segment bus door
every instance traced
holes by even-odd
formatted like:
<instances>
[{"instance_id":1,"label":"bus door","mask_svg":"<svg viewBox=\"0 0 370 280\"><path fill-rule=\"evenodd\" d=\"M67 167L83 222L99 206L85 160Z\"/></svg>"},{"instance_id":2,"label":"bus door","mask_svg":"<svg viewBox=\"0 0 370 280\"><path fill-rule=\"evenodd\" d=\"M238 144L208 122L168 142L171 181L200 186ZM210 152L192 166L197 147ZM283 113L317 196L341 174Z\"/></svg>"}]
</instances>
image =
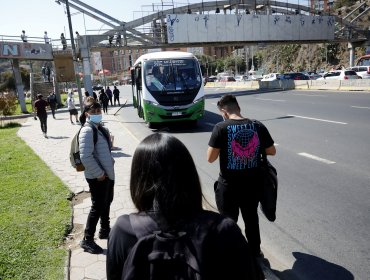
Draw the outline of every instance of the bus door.
<instances>
[{"instance_id":1,"label":"bus door","mask_svg":"<svg viewBox=\"0 0 370 280\"><path fill-rule=\"evenodd\" d=\"M134 107L136 107L138 112L139 117L143 117L142 98L142 79L141 75L142 75L141 67L141 63L135 66L131 72L132 74L132 80L133 88L135 85L136 95L137 96L133 96L134 102Z\"/></svg>"}]
</instances>

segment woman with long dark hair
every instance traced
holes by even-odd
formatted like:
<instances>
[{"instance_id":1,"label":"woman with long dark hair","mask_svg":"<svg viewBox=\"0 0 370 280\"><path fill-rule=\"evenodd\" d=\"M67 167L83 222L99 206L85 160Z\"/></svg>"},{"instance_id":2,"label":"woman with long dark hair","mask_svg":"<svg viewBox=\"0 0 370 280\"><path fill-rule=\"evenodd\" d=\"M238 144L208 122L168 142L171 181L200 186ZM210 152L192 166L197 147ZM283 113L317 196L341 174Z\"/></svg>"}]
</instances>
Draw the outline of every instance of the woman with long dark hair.
<instances>
[{"instance_id":1,"label":"woman with long dark hair","mask_svg":"<svg viewBox=\"0 0 370 280\"><path fill-rule=\"evenodd\" d=\"M131 168L130 189L132 200L139 213L120 216L111 231L108 242L107 261L107 279L122 279L130 268L125 267L125 263L133 246L138 242L138 226L140 233L147 231L148 235L156 231L167 232L185 231L189 236L200 268L201 279L256 279L253 261L247 242L236 223L230 219L213 212L204 210L202 205L203 199L201 185L196 167L190 153L183 143L171 135L159 133L155 133L147 137L138 145L133 156ZM150 221L149 224L141 223L132 224L133 216L140 216L142 221Z\"/></svg>"}]
</instances>

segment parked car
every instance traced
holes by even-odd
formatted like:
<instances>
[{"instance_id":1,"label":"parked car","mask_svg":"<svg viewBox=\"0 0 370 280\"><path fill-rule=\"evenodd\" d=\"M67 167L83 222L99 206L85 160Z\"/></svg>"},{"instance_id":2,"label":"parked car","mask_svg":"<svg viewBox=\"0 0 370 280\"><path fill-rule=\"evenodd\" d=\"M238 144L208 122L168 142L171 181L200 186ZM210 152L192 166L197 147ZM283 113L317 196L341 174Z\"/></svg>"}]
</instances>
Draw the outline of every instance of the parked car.
<instances>
[{"instance_id":1,"label":"parked car","mask_svg":"<svg viewBox=\"0 0 370 280\"><path fill-rule=\"evenodd\" d=\"M310 80L309 76L305 75L304 73L298 72L288 72L290 73L285 73L280 76L280 79L283 80Z\"/></svg>"},{"instance_id":2,"label":"parked car","mask_svg":"<svg viewBox=\"0 0 370 280\"><path fill-rule=\"evenodd\" d=\"M213 82L217 81L217 77L215 76L210 76L207 78L207 82Z\"/></svg>"},{"instance_id":3,"label":"parked car","mask_svg":"<svg viewBox=\"0 0 370 280\"><path fill-rule=\"evenodd\" d=\"M264 75L261 81L272 81L279 80L281 75L280 73L269 73L271 74Z\"/></svg>"},{"instance_id":4,"label":"parked car","mask_svg":"<svg viewBox=\"0 0 370 280\"><path fill-rule=\"evenodd\" d=\"M220 82L234 82L236 81L234 77L230 76L222 76L220 80Z\"/></svg>"},{"instance_id":5,"label":"parked car","mask_svg":"<svg viewBox=\"0 0 370 280\"><path fill-rule=\"evenodd\" d=\"M304 72L304 74L308 76L310 79L311 80L315 80L322 77L323 76L315 72Z\"/></svg>"},{"instance_id":6,"label":"parked car","mask_svg":"<svg viewBox=\"0 0 370 280\"><path fill-rule=\"evenodd\" d=\"M363 79L370 79L370 66L353 66L355 67L351 67L347 70L351 70L355 71L357 75L358 75Z\"/></svg>"},{"instance_id":7,"label":"parked car","mask_svg":"<svg viewBox=\"0 0 370 280\"><path fill-rule=\"evenodd\" d=\"M319 80L343 80L356 79L360 79L362 78L358 75L356 73L354 70L333 70L335 71L330 71L324 74L322 78L316 79Z\"/></svg>"},{"instance_id":8,"label":"parked car","mask_svg":"<svg viewBox=\"0 0 370 280\"><path fill-rule=\"evenodd\" d=\"M236 75L235 78L236 81L245 81L249 80L249 76L247 75Z\"/></svg>"}]
</instances>

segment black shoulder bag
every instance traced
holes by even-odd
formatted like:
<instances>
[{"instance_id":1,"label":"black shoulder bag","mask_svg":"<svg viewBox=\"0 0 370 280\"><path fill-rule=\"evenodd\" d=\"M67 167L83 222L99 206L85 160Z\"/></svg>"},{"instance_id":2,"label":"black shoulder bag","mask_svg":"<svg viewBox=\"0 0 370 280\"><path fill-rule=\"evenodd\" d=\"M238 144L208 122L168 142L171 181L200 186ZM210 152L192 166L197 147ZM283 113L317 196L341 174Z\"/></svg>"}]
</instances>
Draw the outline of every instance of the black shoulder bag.
<instances>
[{"instance_id":1,"label":"black shoulder bag","mask_svg":"<svg viewBox=\"0 0 370 280\"><path fill-rule=\"evenodd\" d=\"M260 203L261 209L265 216L269 221L274 222L276 219L277 192L278 190L278 181L276 168L268 161L264 146L262 141L260 139L261 147L261 167L263 174L263 179L262 190L260 193ZM257 122L259 138L262 139L260 131L260 127Z\"/></svg>"}]
</instances>

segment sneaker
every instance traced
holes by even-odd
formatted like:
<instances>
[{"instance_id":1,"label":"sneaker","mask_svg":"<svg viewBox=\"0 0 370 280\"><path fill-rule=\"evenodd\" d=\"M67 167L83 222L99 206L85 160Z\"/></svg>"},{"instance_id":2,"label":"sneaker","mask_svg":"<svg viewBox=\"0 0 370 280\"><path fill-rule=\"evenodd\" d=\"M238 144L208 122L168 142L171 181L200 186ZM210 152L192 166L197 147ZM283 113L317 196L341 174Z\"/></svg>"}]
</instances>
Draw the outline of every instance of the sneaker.
<instances>
[{"instance_id":1,"label":"sneaker","mask_svg":"<svg viewBox=\"0 0 370 280\"><path fill-rule=\"evenodd\" d=\"M73 120L72 122L71 120L71 124L74 124Z\"/></svg>"},{"instance_id":2,"label":"sneaker","mask_svg":"<svg viewBox=\"0 0 370 280\"><path fill-rule=\"evenodd\" d=\"M103 249L98 245L93 241L95 240L82 240L80 243L81 248L83 248L85 252L86 252L93 254L99 254L103 253Z\"/></svg>"},{"instance_id":3,"label":"sneaker","mask_svg":"<svg viewBox=\"0 0 370 280\"><path fill-rule=\"evenodd\" d=\"M108 230L100 230L99 235L99 239L108 239L110 231L110 229Z\"/></svg>"}]
</instances>

